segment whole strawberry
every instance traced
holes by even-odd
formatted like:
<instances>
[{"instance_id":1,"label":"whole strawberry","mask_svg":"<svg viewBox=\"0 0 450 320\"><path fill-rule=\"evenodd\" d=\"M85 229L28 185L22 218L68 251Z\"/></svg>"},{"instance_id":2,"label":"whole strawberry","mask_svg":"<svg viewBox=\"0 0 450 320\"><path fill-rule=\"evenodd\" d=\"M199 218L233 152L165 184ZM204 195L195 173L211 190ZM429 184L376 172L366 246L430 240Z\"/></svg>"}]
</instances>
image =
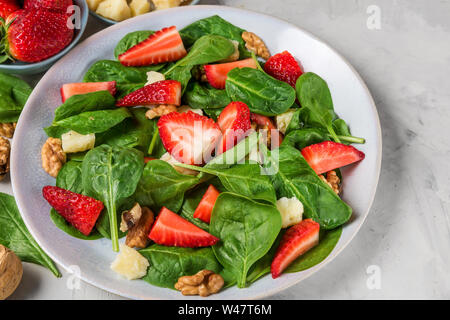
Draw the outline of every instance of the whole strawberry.
<instances>
[{"instance_id":1,"label":"whole strawberry","mask_svg":"<svg viewBox=\"0 0 450 320\"><path fill-rule=\"evenodd\" d=\"M72 40L74 31L67 26L67 15L63 13L50 11L45 9L33 9L29 10L20 10L15 12L7 18L6 25L1 25L2 30L1 33L3 45L0 45L3 50L0 54L0 60L6 56L25 62L36 62L44 60L58 53L66 47Z\"/></svg>"},{"instance_id":2,"label":"whole strawberry","mask_svg":"<svg viewBox=\"0 0 450 320\"><path fill-rule=\"evenodd\" d=\"M57 11L67 13L67 8L73 4L72 0L25 0L24 3L24 8L25 10L34 9L48 9L53 11Z\"/></svg>"},{"instance_id":3,"label":"whole strawberry","mask_svg":"<svg viewBox=\"0 0 450 320\"><path fill-rule=\"evenodd\" d=\"M104 206L102 202L92 198L53 186L47 186L43 188L43 196L56 211L68 222L85 235L89 235L93 228Z\"/></svg>"},{"instance_id":4,"label":"whole strawberry","mask_svg":"<svg viewBox=\"0 0 450 320\"><path fill-rule=\"evenodd\" d=\"M20 10L20 6L18 4L16 0L0 0L0 17L5 20L6 20L9 15L14 12L18 10Z\"/></svg>"}]
</instances>

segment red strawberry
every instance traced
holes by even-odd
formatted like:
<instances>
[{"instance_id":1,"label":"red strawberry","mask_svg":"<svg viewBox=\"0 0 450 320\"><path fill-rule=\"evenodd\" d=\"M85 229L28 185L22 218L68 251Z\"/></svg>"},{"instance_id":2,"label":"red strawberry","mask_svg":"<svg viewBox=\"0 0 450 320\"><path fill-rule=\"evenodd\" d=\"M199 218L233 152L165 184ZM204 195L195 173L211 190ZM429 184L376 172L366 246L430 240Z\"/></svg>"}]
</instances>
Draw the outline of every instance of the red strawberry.
<instances>
[{"instance_id":1,"label":"red strawberry","mask_svg":"<svg viewBox=\"0 0 450 320\"><path fill-rule=\"evenodd\" d=\"M318 144L311 145L301 150L302 155L311 167L317 174L321 174L356 162L365 159L365 154L352 146L350 146L330 141L326 141Z\"/></svg>"},{"instance_id":2,"label":"red strawberry","mask_svg":"<svg viewBox=\"0 0 450 320\"><path fill-rule=\"evenodd\" d=\"M67 13L67 8L73 4L72 0L25 0L24 3L24 8L25 10L34 9L48 9L53 11L57 11L65 13Z\"/></svg>"},{"instance_id":3,"label":"red strawberry","mask_svg":"<svg viewBox=\"0 0 450 320\"><path fill-rule=\"evenodd\" d=\"M1 0L0 3L0 17L6 20L9 15L14 12L18 10L20 10L20 6L18 4L16 0Z\"/></svg>"},{"instance_id":4,"label":"red strawberry","mask_svg":"<svg viewBox=\"0 0 450 320\"><path fill-rule=\"evenodd\" d=\"M86 236L90 234L98 218L104 207L102 202L92 198L53 186L47 186L43 188L43 196L56 211L68 222Z\"/></svg>"},{"instance_id":5,"label":"red strawberry","mask_svg":"<svg viewBox=\"0 0 450 320\"><path fill-rule=\"evenodd\" d=\"M12 16L16 19L8 26L1 26L5 29L8 52L0 52L0 54L8 55L15 59L26 62L36 62L44 60L58 53L66 47L72 40L74 31L67 26L67 16L62 13L49 11L44 9L33 9L29 10L18 10L8 17L7 22L12 20Z\"/></svg>"},{"instance_id":6,"label":"red strawberry","mask_svg":"<svg viewBox=\"0 0 450 320\"><path fill-rule=\"evenodd\" d=\"M221 113L218 118L217 122L223 134L221 141L218 145L217 153L220 154L231 148L244 138L248 132L251 128L250 115L250 111L248 107L245 103L241 102L231 102Z\"/></svg>"},{"instance_id":7,"label":"red strawberry","mask_svg":"<svg viewBox=\"0 0 450 320\"><path fill-rule=\"evenodd\" d=\"M300 66L293 56L287 51L285 51L269 58L264 66L264 69L268 74L281 81L283 81L289 84L295 88L296 82L297 80L303 73Z\"/></svg>"},{"instance_id":8,"label":"red strawberry","mask_svg":"<svg viewBox=\"0 0 450 320\"><path fill-rule=\"evenodd\" d=\"M118 58L121 63L126 66L144 66L162 63L179 60L188 54L184 46L180 35L175 26L171 27L162 29L151 35L145 40L137 44L121 55Z\"/></svg>"},{"instance_id":9,"label":"red strawberry","mask_svg":"<svg viewBox=\"0 0 450 320\"><path fill-rule=\"evenodd\" d=\"M274 279L280 276L283 271L296 259L318 244L319 240L319 235L320 225L316 222L310 219L306 219L288 229L283 236L274 258L271 265L271 272Z\"/></svg>"},{"instance_id":10,"label":"red strawberry","mask_svg":"<svg viewBox=\"0 0 450 320\"><path fill-rule=\"evenodd\" d=\"M211 155L221 136L220 128L213 120L207 117L199 115L191 111L184 113L173 112L163 116L159 119L158 124L159 133L164 147L177 161L187 164L202 164L211 157Z\"/></svg>"},{"instance_id":11,"label":"red strawberry","mask_svg":"<svg viewBox=\"0 0 450 320\"><path fill-rule=\"evenodd\" d=\"M149 238L158 244L167 246L186 247L193 248L211 246L217 243L219 239L191 223L164 207L163 207L150 231Z\"/></svg>"},{"instance_id":12,"label":"red strawberry","mask_svg":"<svg viewBox=\"0 0 450 320\"><path fill-rule=\"evenodd\" d=\"M251 113L251 122L256 124L258 129L267 130L268 130L267 135L269 136L270 134L271 139L272 149L277 148L280 146L283 140L283 136L278 130L271 119L269 117L254 113Z\"/></svg>"},{"instance_id":13,"label":"red strawberry","mask_svg":"<svg viewBox=\"0 0 450 320\"><path fill-rule=\"evenodd\" d=\"M78 95L83 94L99 91L108 91L114 96L116 92L116 81L111 81L109 82L100 82L80 83L76 83L64 84L61 88L61 94L63 103L70 97L74 95Z\"/></svg>"},{"instance_id":14,"label":"red strawberry","mask_svg":"<svg viewBox=\"0 0 450 320\"><path fill-rule=\"evenodd\" d=\"M181 83L177 81L173 80L164 80L147 85L142 88L135 91L127 95L118 101L116 105L120 107L134 106L145 105L151 105L168 104L180 106L181 102Z\"/></svg>"},{"instance_id":15,"label":"red strawberry","mask_svg":"<svg viewBox=\"0 0 450 320\"><path fill-rule=\"evenodd\" d=\"M207 223L210 223L211 214L215 203L217 199L220 194L218 190L212 185L210 185L205 193L202 198L194 213L194 218L197 218Z\"/></svg>"},{"instance_id":16,"label":"red strawberry","mask_svg":"<svg viewBox=\"0 0 450 320\"><path fill-rule=\"evenodd\" d=\"M228 72L235 68L242 68L246 67L256 69L257 67L255 61L251 58L247 59L234 62L220 64L206 65L204 67L207 79L211 86L218 89L224 89L225 87Z\"/></svg>"}]
</instances>

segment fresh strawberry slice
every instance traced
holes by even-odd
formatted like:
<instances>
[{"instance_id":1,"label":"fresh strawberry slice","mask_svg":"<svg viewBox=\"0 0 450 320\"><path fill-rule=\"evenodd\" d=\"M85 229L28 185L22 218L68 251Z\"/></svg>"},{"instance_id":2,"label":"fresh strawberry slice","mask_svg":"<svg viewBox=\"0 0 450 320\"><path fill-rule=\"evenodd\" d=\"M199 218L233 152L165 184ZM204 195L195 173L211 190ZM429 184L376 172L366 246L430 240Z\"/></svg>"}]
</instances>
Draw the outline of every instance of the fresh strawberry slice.
<instances>
[{"instance_id":1,"label":"fresh strawberry slice","mask_svg":"<svg viewBox=\"0 0 450 320\"><path fill-rule=\"evenodd\" d=\"M204 68L208 82L215 88L224 90L228 72L235 68L242 68L246 67L256 69L257 67L255 61L251 58L248 59L242 60L234 62L220 64L206 65L205 64Z\"/></svg>"},{"instance_id":2,"label":"fresh strawberry slice","mask_svg":"<svg viewBox=\"0 0 450 320\"><path fill-rule=\"evenodd\" d=\"M202 198L194 213L194 218L197 218L207 223L210 223L211 215L214 205L220 193L219 192L213 185L210 185L205 193Z\"/></svg>"},{"instance_id":3,"label":"fresh strawberry slice","mask_svg":"<svg viewBox=\"0 0 450 320\"><path fill-rule=\"evenodd\" d=\"M273 122L269 117L254 113L251 113L251 122L255 124L256 124L258 130L268 130L267 135L268 137L270 134L271 148L271 149L278 148L281 144L283 140L283 136L276 127Z\"/></svg>"},{"instance_id":4,"label":"fresh strawberry slice","mask_svg":"<svg viewBox=\"0 0 450 320\"><path fill-rule=\"evenodd\" d=\"M118 58L121 63L126 66L144 66L162 63L179 60L188 54L184 46L180 35L175 26L171 27L165 28L151 35L145 40L132 47L124 53L118 56Z\"/></svg>"},{"instance_id":5,"label":"fresh strawberry slice","mask_svg":"<svg viewBox=\"0 0 450 320\"><path fill-rule=\"evenodd\" d=\"M274 279L280 276L283 271L296 259L318 244L319 240L319 235L320 225L316 222L310 219L306 219L288 229L283 236L274 258L271 265L271 272Z\"/></svg>"},{"instance_id":6,"label":"fresh strawberry slice","mask_svg":"<svg viewBox=\"0 0 450 320\"><path fill-rule=\"evenodd\" d=\"M102 202L92 198L53 186L47 186L43 188L43 196L56 211L69 223L86 236L90 234L98 218L104 207Z\"/></svg>"},{"instance_id":7,"label":"fresh strawberry slice","mask_svg":"<svg viewBox=\"0 0 450 320\"><path fill-rule=\"evenodd\" d=\"M70 96L76 95L85 94L98 91L108 91L114 96L116 92L116 81L112 81L108 82L100 82L78 83L74 83L64 84L61 88L61 94L63 104Z\"/></svg>"},{"instance_id":8,"label":"fresh strawberry slice","mask_svg":"<svg viewBox=\"0 0 450 320\"><path fill-rule=\"evenodd\" d=\"M164 207L163 207L150 231L149 238L157 244L168 246L187 247L193 248L211 246L217 243L219 239L203 230Z\"/></svg>"},{"instance_id":9,"label":"fresh strawberry slice","mask_svg":"<svg viewBox=\"0 0 450 320\"><path fill-rule=\"evenodd\" d=\"M245 103L241 102L231 102L221 113L218 118L217 122L221 130L223 135L221 140L218 145L217 154L220 154L235 146L237 143L243 139L251 128L250 115L250 111L248 107Z\"/></svg>"},{"instance_id":10,"label":"fresh strawberry slice","mask_svg":"<svg viewBox=\"0 0 450 320\"><path fill-rule=\"evenodd\" d=\"M1 1L0 2L0 17L6 20L10 14L16 11L21 9L16 0L9 0L7 1L3 0Z\"/></svg>"},{"instance_id":11,"label":"fresh strawberry slice","mask_svg":"<svg viewBox=\"0 0 450 320\"><path fill-rule=\"evenodd\" d=\"M187 164L196 165L201 165L209 159L221 136L220 128L213 120L205 116L202 116L191 111L183 113L173 112L161 117L158 122L158 126L160 137L165 148L177 161Z\"/></svg>"},{"instance_id":12,"label":"fresh strawberry slice","mask_svg":"<svg viewBox=\"0 0 450 320\"><path fill-rule=\"evenodd\" d=\"M173 80L165 80L157 82L145 86L127 95L121 99L116 103L117 106L122 107L145 105L149 105L168 104L179 106L181 103L181 83L177 81Z\"/></svg>"},{"instance_id":13,"label":"fresh strawberry slice","mask_svg":"<svg viewBox=\"0 0 450 320\"><path fill-rule=\"evenodd\" d=\"M264 66L264 70L270 75L279 80L285 82L289 84L295 88L296 82L299 77L303 74L302 70L299 64L295 59L288 51L284 51L269 58Z\"/></svg>"},{"instance_id":14,"label":"fresh strawberry slice","mask_svg":"<svg viewBox=\"0 0 450 320\"><path fill-rule=\"evenodd\" d=\"M301 150L302 155L311 167L318 175L353 163L365 159L365 154L352 146L350 146L330 141L326 141L318 144L311 145Z\"/></svg>"}]
</instances>

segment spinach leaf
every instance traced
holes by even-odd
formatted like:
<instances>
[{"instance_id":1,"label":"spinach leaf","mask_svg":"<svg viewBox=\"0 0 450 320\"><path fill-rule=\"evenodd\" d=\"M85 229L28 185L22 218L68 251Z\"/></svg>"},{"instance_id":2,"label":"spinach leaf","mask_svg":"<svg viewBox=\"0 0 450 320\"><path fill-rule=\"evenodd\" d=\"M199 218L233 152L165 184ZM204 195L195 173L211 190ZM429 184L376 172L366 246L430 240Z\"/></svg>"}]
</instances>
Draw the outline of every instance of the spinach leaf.
<instances>
[{"instance_id":1,"label":"spinach leaf","mask_svg":"<svg viewBox=\"0 0 450 320\"><path fill-rule=\"evenodd\" d=\"M242 34L244 30L234 25L223 19L219 15L215 15L210 17L199 20L189 25L181 30L180 33L186 46L191 46L196 41L200 38L205 35L216 35L224 37L228 39L237 41L239 42L240 60L251 56L247 49L246 51L244 40L242 38Z\"/></svg>"},{"instance_id":2,"label":"spinach leaf","mask_svg":"<svg viewBox=\"0 0 450 320\"><path fill-rule=\"evenodd\" d=\"M307 218L311 218L320 224L321 228L329 230L337 227L348 221L352 213L352 209L324 182L318 176L302 156L300 151L288 145L283 145L275 152L269 153L265 160L265 167L270 169L270 173L275 173L270 176L277 193L278 198L285 197L291 198L295 196L301 201L304 207L304 214Z\"/></svg>"},{"instance_id":3,"label":"spinach leaf","mask_svg":"<svg viewBox=\"0 0 450 320\"><path fill-rule=\"evenodd\" d=\"M296 88L297 97L302 107L299 112L299 116L303 123L308 126L321 128L327 130L335 142L340 142L340 141L332 125L333 120L337 117L334 110L332 99L327 83L316 74L309 72L310 73L305 73L297 79Z\"/></svg>"},{"instance_id":4,"label":"spinach leaf","mask_svg":"<svg viewBox=\"0 0 450 320\"><path fill-rule=\"evenodd\" d=\"M339 240L342 233L342 226L333 230L327 230L329 231L322 230L320 233L319 244L292 262L284 272L289 273L297 272L305 270L310 268L316 265L325 260L328 255L332 252Z\"/></svg>"},{"instance_id":5,"label":"spinach leaf","mask_svg":"<svg viewBox=\"0 0 450 320\"><path fill-rule=\"evenodd\" d=\"M119 61L105 60L101 60L94 63L86 73L83 80L85 82L93 82L116 81L117 85L118 97L120 98L144 86L147 81L147 77L146 73L150 71L157 71L163 68L163 64L144 67L129 67L123 66Z\"/></svg>"},{"instance_id":6,"label":"spinach leaf","mask_svg":"<svg viewBox=\"0 0 450 320\"><path fill-rule=\"evenodd\" d=\"M366 143L364 138L355 137L351 135L350 129L346 122L341 119L337 119L333 121L332 126L341 142L345 144L349 144L354 143L362 144Z\"/></svg>"},{"instance_id":7,"label":"spinach leaf","mask_svg":"<svg viewBox=\"0 0 450 320\"><path fill-rule=\"evenodd\" d=\"M164 161L160 160L152 160L146 164L143 173L136 190L135 197L136 201L143 206L147 206L152 208L157 213L163 205L174 212L178 212L182 205L185 192L199 183L199 178L194 176L184 175L177 172L171 165Z\"/></svg>"},{"instance_id":8,"label":"spinach leaf","mask_svg":"<svg viewBox=\"0 0 450 320\"><path fill-rule=\"evenodd\" d=\"M223 110L225 108L207 108L203 108L203 112L209 117L216 121Z\"/></svg>"},{"instance_id":9,"label":"spinach leaf","mask_svg":"<svg viewBox=\"0 0 450 320\"><path fill-rule=\"evenodd\" d=\"M116 108L118 109L108 110L92 111L86 112L54 122L53 125L44 129L47 134L52 137L60 137L60 135L71 130L73 130L81 134L98 133L103 132L117 125L127 118L131 117L131 115L127 108Z\"/></svg>"},{"instance_id":10,"label":"spinach leaf","mask_svg":"<svg viewBox=\"0 0 450 320\"><path fill-rule=\"evenodd\" d=\"M143 30L141 31L136 31L129 33L122 38L118 43L115 48L114 53L115 58L117 59L120 54L124 53L129 49L139 43L147 39L150 35L154 34L154 31Z\"/></svg>"},{"instance_id":11,"label":"spinach leaf","mask_svg":"<svg viewBox=\"0 0 450 320\"><path fill-rule=\"evenodd\" d=\"M195 109L214 109L218 108L219 110L227 106L231 101L227 94L225 90L216 89L210 86L203 86L196 82L192 82L187 88L184 94L184 99L186 104Z\"/></svg>"},{"instance_id":12,"label":"spinach leaf","mask_svg":"<svg viewBox=\"0 0 450 320\"><path fill-rule=\"evenodd\" d=\"M56 181L56 186L79 194L83 194L82 175L82 162L74 161L68 161L63 167L58 174ZM86 236L66 221L57 211L52 208L50 212L50 217L54 224L60 229L70 235L77 238L84 240L95 240L103 237L101 235L97 230L93 230L90 235Z\"/></svg>"},{"instance_id":13,"label":"spinach leaf","mask_svg":"<svg viewBox=\"0 0 450 320\"><path fill-rule=\"evenodd\" d=\"M295 103L295 91L291 86L284 82L277 80L265 73L259 70L250 68L235 68L228 73L226 83L226 92L232 101L241 101L247 104L252 112L268 116L274 116L285 112Z\"/></svg>"},{"instance_id":14,"label":"spinach leaf","mask_svg":"<svg viewBox=\"0 0 450 320\"><path fill-rule=\"evenodd\" d=\"M67 99L62 105L58 107L55 111L54 123L69 117L77 115L84 112L90 111L94 111L115 108L115 100L113 96L107 91L100 91L79 95L75 95Z\"/></svg>"},{"instance_id":15,"label":"spinach leaf","mask_svg":"<svg viewBox=\"0 0 450 320\"><path fill-rule=\"evenodd\" d=\"M326 132L319 129L313 128L306 128L308 129L303 129L291 131L290 133L286 135L281 145L289 145L296 148L300 150L310 145L319 143L325 141L329 140L329 136Z\"/></svg>"},{"instance_id":16,"label":"spinach leaf","mask_svg":"<svg viewBox=\"0 0 450 320\"><path fill-rule=\"evenodd\" d=\"M118 251L119 247L118 240L119 236L117 219L118 221L117 209L124 200L135 192L138 182L142 175L144 161L142 153L134 149L119 147L112 147L107 145L103 145L93 149L86 154L82 167L82 175L83 187L86 195L90 196L103 202L107 210L109 220L112 243L114 251Z\"/></svg>"},{"instance_id":17,"label":"spinach leaf","mask_svg":"<svg viewBox=\"0 0 450 320\"><path fill-rule=\"evenodd\" d=\"M145 249L139 250L140 253L149 260L150 264L147 274L143 279L153 285L173 289L179 277L188 275L191 276L204 269L210 270L216 273L220 272L222 268L216 259L211 248L203 248L199 249L161 246L155 244Z\"/></svg>"},{"instance_id":18,"label":"spinach leaf","mask_svg":"<svg viewBox=\"0 0 450 320\"><path fill-rule=\"evenodd\" d=\"M145 114L148 109L144 108L134 108L130 110L134 118L129 118L112 128L102 133L96 135L96 145L107 144L113 146L120 146L132 148L134 147L143 152L146 153L149 147L150 142L155 133L155 127L157 130L156 120L148 120L145 116Z\"/></svg>"},{"instance_id":19,"label":"spinach leaf","mask_svg":"<svg viewBox=\"0 0 450 320\"><path fill-rule=\"evenodd\" d=\"M4 73L0 72L0 123L6 123L17 122L21 112L28 98L32 91L31 87L24 81L14 76Z\"/></svg>"},{"instance_id":20,"label":"spinach leaf","mask_svg":"<svg viewBox=\"0 0 450 320\"><path fill-rule=\"evenodd\" d=\"M211 216L210 233L222 240L212 247L217 258L224 268L232 272L237 280L237 286L241 288L245 287L247 283L247 274L252 265L267 253L271 247L281 229L281 215L274 205L270 205L262 204L241 196L229 193L222 193L217 199Z\"/></svg>"},{"instance_id":21,"label":"spinach leaf","mask_svg":"<svg viewBox=\"0 0 450 320\"><path fill-rule=\"evenodd\" d=\"M50 258L39 246L27 229L18 210L14 197L0 192L0 244L4 245L14 252L22 261L42 265L51 271L55 276L60 277L61 275L54 263Z\"/></svg>"},{"instance_id":22,"label":"spinach leaf","mask_svg":"<svg viewBox=\"0 0 450 320\"><path fill-rule=\"evenodd\" d=\"M270 179L267 175L262 175L260 166L257 164L238 164L230 168L226 169L223 168L219 169L199 167L185 164L180 164L179 166L205 173L217 176L227 191L247 197L254 200L259 200L266 201L273 204L277 202L276 194Z\"/></svg>"},{"instance_id":23,"label":"spinach leaf","mask_svg":"<svg viewBox=\"0 0 450 320\"><path fill-rule=\"evenodd\" d=\"M191 71L193 67L192 65L180 66L175 66L175 63L168 65L168 67L167 72L164 72L166 79L175 80L181 83L182 89L182 96L185 91L188 84L192 77L192 75Z\"/></svg>"}]
</instances>

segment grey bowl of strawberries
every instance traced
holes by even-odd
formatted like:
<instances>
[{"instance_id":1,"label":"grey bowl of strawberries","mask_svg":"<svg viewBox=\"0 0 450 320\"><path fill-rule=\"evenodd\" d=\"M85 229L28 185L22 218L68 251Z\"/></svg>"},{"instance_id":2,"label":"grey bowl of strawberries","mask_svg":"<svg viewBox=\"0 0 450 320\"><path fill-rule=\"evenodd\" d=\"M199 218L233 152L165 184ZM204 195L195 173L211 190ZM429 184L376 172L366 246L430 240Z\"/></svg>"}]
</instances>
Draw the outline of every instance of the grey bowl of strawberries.
<instances>
[{"instance_id":1,"label":"grey bowl of strawberries","mask_svg":"<svg viewBox=\"0 0 450 320\"><path fill-rule=\"evenodd\" d=\"M72 49L79 41L85 29L88 18L88 9L85 0L0 0L0 71L17 74L35 74L43 72L50 68L53 64Z\"/></svg>"}]
</instances>

